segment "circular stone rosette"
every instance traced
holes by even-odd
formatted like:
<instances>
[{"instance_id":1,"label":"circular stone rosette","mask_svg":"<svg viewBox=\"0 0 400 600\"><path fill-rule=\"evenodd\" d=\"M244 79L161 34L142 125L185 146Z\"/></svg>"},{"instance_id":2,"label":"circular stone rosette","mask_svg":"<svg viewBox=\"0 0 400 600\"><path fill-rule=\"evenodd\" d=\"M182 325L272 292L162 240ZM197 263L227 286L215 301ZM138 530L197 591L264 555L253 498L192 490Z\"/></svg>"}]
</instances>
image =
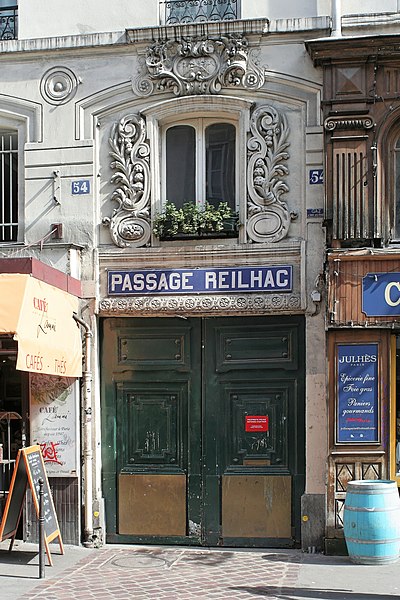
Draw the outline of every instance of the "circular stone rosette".
<instances>
[{"instance_id":1,"label":"circular stone rosette","mask_svg":"<svg viewBox=\"0 0 400 600\"><path fill-rule=\"evenodd\" d=\"M41 94L45 101L51 104L56 105L67 103L75 96L78 85L78 80L73 71L65 67L54 67L45 73L41 79L40 88Z\"/></svg>"}]
</instances>

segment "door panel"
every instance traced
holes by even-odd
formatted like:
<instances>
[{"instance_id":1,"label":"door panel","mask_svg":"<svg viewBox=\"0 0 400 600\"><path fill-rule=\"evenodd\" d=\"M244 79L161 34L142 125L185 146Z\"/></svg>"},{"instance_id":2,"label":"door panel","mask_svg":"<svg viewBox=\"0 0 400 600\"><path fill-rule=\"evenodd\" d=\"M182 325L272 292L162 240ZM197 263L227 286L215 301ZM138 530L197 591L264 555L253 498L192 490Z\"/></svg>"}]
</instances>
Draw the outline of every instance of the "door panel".
<instances>
[{"instance_id":1,"label":"door panel","mask_svg":"<svg viewBox=\"0 0 400 600\"><path fill-rule=\"evenodd\" d=\"M129 472L134 468L150 465L185 470L187 457L186 437L179 426L179 422L187 417L187 382L149 383L134 384L130 383L117 383L117 421L121 426L117 428L118 468L121 472Z\"/></svg>"},{"instance_id":2,"label":"door panel","mask_svg":"<svg viewBox=\"0 0 400 600\"><path fill-rule=\"evenodd\" d=\"M227 412L226 419L232 422L231 435L226 437L229 443L226 467L243 465L248 466L275 466L288 469L288 437L287 433L288 421L288 399L290 395L290 386L285 382L272 385L268 381L243 384L242 383L225 390ZM266 431L246 430L246 417L252 416L264 417L263 427ZM251 429L251 422L247 427Z\"/></svg>"},{"instance_id":3,"label":"door panel","mask_svg":"<svg viewBox=\"0 0 400 600\"><path fill-rule=\"evenodd\" d=\"M278 538L291 539L291 477L274 475L270 476L251 475L236 476L224 475L223 479L222 492L222 538Z\"/></svg>"},{"instance_id":4,"label":"door panel","mask_svg":"<svg viewBox=\"0 0 400 600\"><path fill-rule=\"evenodd\" d=\"M187 437L183 434L178 422L186 419L187 409L187 382L178 382L139 384L119 383L117 394L117 446L119 450L117 464L119 474L118 481L118 533L134 535L186 535L186 505ZM142 475L143 470L159 472L155 475Z\"/></svg>"},{"instance_id":5,"label":"door panel","mask_svg":"<svg viewBox=\"0 0 400 600\"><path fill-rule=\"evenodd\" d=\"M168 475L162 474L153 475L127 474L119 474L118 483L119 500L118 511L119 534L154 536L186 536L186 476L173 474Z\"/></svg>"},{"instance_id":6,"label":"door panel","mask_svg":"<svg viewBox=\"0 0 400 600\"><path fill-rule=\"evenodd\" d=\"M152 371L163 369L186 371L190 370L190 340L187 340L187 330L181 327L176 326L169 331L149 331L142 326L136 328L127 335L121 335L118 340L118 361L120 365L129 366L136 369L143 370L147 369Z\"/></svg>"},{"instance_id":7,"label":"door panel","mask_svg":"<svg viewBox=\"0 0 400 600\"><path fill-rule=\"evenodd\" d=\"M217 372L222 372L240 369L252 371L262 369L285 370L298 368L298 330L289 324L272 325L268 323L269 319L262 318L242 319L235 318L231 319L207 319L212 331L215 327L215 344L216 348L215 359L215 368ZM224 324L214 325L213 321L224 322ZM213 332L209 334L214 337ZM258 325L254 325L257 320ZM253 321L253 326L249 323Z\"/></svg>"},{"instance_id":8,"label":"door panel","mask_svg":"<svg viewBox=\"0 0 400 600\"><path fill-rule=\"evenodd\" d=\"M298 538L301 495L304 481L304 324L301 318L279 319L255 317L251 318L147 318L105 319L104 326L102 377L103 383L103 482L106 504L108 541L121 542L189 543L209 545L290 545ZM252 428L252 417L261 417L262 429Z\"/></svg>"}]
</instances>

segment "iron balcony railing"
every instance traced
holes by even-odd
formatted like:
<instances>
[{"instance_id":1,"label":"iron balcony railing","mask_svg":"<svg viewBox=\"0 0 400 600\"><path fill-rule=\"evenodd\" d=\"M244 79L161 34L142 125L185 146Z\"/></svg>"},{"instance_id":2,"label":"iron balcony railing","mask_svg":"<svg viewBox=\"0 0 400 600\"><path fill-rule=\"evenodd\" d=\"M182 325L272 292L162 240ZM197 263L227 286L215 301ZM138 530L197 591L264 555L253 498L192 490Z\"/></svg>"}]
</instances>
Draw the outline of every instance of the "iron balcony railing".
<instances>
[{"instance_id":1,"label":"iron balcony railing","mask_svg":"<svg viewBox=\"0 0 400 600\"><path fill-rule=\"evenodd\" d=\"M240 0L168 0L160 2L160 19L162 25L172 25L184 23L195 23L209 21L222 21L240 19Z\"/></svg>"},{"instance_id":2,"label":"iron balcony railing","mask_svg":"<svg viewBox=\"0 0 400 600\"><path fill-rule=\"evenodd\" d=\"M8 40L17 39L17 26L18 10L17 6L11 6L9 7L4 7L0 8L0 40Z\"/></svg>"}]
</instances>

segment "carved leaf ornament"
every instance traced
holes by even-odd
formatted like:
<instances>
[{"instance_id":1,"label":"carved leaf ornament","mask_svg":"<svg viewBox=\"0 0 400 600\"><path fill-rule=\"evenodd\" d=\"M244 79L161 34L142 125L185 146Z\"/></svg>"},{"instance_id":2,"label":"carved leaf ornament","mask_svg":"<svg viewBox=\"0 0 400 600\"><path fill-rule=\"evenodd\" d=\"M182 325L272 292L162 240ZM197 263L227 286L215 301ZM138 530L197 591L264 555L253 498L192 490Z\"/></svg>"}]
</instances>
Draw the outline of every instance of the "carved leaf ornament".
<instances>
[{"instance_id":1,"label":"carved leaf ornament","mask_svg":"<svg viewBox=\"0 0 400 600\"><path fill-rule=\"evenodd\" d=\"M150 217L150 173L149 164L150 148L146 140L146 127L145 120L139 115L128 115L113 126L109 143L111 147L110 155L114 159L110 166L115 172L109 181L117 186L112 195L112 199L118 203L111 217L103 219L103 223L109 226L112 239L117 246L124 247L129 246L136 247L148 244L151 236Z\"/></svg>"},{"instance_id":2,"label":"carved leaf ornament","mask_svg":"<svg viewBox=\"0 0 400 600\"><path fill-rule=\"evenodd\" d=\"M248 187L248 209L247 232L251 240L258 242L276 242L287 236L291 219L295 218L294 214L290 214L286 204L280 197L290 190L283 179L290 173L286 164L289 157L287 150L289 146L289 129L285 116L279 114L272 106L264 105L256 109L253 114L250 122L251 136L247 142L248 154L248 165L247 169Z\"/></svg>"},{"instance_id":3,"label":"carved leaf ornament","mask_svg":"<svg viewBox=\"0 0 400 600\"><path fill-rule=\"evenodd\" d=\"M290 213L281 196L290 190L284 179L289 175L288 166L289 128L285 117L270 105L262 105L252 113L250 125L250 136L247 143L247 188L248 198L247 211L248 217L246 227L249 241L258 242L277 242L287 236L291 220L297 217L294 213ZM116 187L111 198L118 203L111 216L103 219L103 223L109 227L112 240L119 247L138 247L150 244L151 235L150 212L150 174L149 163L150 147L146 140L146 126L144 118L137 114L126 116L113 126L110 139L112 161L111 167L115 171L110 180Z\"/></svg>"}]
</instances>

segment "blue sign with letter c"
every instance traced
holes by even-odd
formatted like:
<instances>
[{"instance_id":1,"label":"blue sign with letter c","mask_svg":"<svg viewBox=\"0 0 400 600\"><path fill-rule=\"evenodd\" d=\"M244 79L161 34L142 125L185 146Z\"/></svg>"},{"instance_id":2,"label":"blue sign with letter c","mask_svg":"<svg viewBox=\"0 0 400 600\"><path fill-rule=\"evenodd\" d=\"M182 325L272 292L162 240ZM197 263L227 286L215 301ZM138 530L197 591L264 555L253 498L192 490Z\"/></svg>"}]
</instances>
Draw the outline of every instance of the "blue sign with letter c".
<instances>
[{"instance_id":1,"label":"blue sign with letter c","mask_svg":"<svg viewBox=\"0 0 400 600\"><path fill-rule=\"evenodd\" d=\"M390 273L369 273L363 277L362 286L362 311L368 316L400 316L400 272L392 272Z\"/></svg>"}]
</instances>

